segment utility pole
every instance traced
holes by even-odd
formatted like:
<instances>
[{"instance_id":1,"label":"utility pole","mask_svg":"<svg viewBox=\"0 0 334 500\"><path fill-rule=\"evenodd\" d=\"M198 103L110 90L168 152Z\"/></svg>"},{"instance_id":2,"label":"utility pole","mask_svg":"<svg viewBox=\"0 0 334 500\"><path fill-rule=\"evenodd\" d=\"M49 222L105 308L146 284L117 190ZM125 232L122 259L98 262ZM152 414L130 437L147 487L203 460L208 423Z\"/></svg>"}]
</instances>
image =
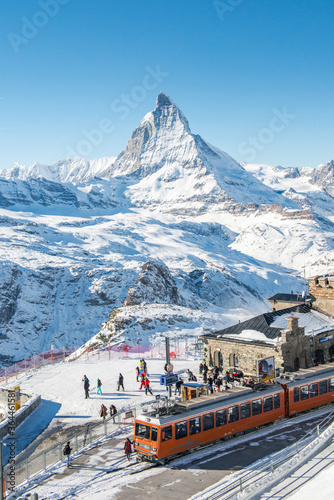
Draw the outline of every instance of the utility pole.
<instances>
[{"instance_id":1,"label":"utility pole","mask_svg":"<svg viewBox=\"0 0 334 500\"><path fill-rule=\"evenodd\" d=\"M3 465L2 446L2 441L0 441L0 479L0 500L4 500L4 492L3 475Z\"/></svg>"},{"instance_id":2,"label":"utility pole","mask_svg":"<svg viewBox=\"0 0 334 500\"><path fill-rule=\"evenodd\" d=\"M170 363L170 342L168 337L165 337L166 353L166 364L169 365ZM171 398L171 387L172 386L168 385L168 397Z\"/></svg>"}]
</instances>

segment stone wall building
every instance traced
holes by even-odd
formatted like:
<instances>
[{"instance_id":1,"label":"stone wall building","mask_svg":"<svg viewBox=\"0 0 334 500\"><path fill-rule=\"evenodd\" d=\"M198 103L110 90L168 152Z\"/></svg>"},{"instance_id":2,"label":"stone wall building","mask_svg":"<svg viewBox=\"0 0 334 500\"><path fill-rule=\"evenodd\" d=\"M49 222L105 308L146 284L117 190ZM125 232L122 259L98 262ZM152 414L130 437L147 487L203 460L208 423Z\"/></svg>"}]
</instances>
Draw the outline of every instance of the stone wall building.
<instances>
[{"instance_id":1,"label":"stone wall building","mask_svg":"<svg viewBox=\"0 0 334 500\"><path fill-rule=\"evenodd\" d=\"M287 371L293 371L327 361L334 357L334 320L329 317L314 310L307 304L300 305L263 314L219 331L200 337L205 344L204 351L204 357L208 365L219 367L221 371L240 369L247 375L257 376L257 365L259 360L273 356L275 360L275 366L280 372Z\"/></svg>"},{"instance_id":2,"label":"stone wall building","mask_svg":"<svg viewBox=\"0 0 334 500\"><path fill-rule=\"evenodd\" d=\"M289 308L298 305L300 305L311 302L311 297L307 294L304 298L304 294L295 294L293 292L289 293L278 293L268 299L268 300L271 305L271 310L274 311Z\"/></svg>"},{"instance_id":3,"label":"stone wall building","mask_svg":"<svg viewBox=\"0 0 334 500\"><path fill-rule=\"evenodd\" d=\"M319 275L312 277L308 279L309 289L309 295L311 296L313 303L313 307L324 312L330 316L334 316L334 274L328 274L326 275Z\"/></svg>"}]
</instances>

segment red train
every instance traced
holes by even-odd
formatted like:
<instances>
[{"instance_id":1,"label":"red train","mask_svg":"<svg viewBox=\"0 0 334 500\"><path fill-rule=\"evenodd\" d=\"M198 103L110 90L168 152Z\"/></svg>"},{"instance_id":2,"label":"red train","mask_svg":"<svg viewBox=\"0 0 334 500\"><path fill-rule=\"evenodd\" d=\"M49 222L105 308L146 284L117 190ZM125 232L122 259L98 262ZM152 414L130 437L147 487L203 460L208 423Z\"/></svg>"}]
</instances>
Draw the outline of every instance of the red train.
<instances>
[{"instance_id":1,"label":"red train","mask_svg":"<svg viewBox=\"0 0 334 500\"><path fill-rule=\"evenodd\" d=\"M146 414L139 415L135 420L134 441L134 448L138 455L138 459L145 459L155 462L165 462L170 458L184 453L193 448L230 436L249 431L257 427L294 414L322 405L333 402L334 394L334 364L328 364L284 375L273 384L257 384L252 388L246 388L242 387L177 403L169 408L158 409ZM162 411L168 413L163 415Z\"/></svg>"}]
</instances>

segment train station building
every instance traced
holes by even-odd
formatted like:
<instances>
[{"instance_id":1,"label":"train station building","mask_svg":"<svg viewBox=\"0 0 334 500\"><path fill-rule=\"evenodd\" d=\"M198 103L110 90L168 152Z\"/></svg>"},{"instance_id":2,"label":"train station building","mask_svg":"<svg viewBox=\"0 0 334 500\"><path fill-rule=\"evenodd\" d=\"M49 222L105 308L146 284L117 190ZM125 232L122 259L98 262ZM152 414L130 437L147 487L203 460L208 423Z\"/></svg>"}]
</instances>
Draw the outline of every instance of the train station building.
<instances>
[{"instance_id":1,"label":"train station building","mask_svg":"<svg viewBox=\"0 0 334 500\"><path fill-rule=\"evenodd\" d=\"M269 299L272 308L271 312L265 313L216 332L200 337L204 344L204 358L209 366L218 366L222 372L239 369L247 376L257 376L259 360L274 357L276 372L296 371L300 368L305 368L334 359L334 275L309 277L309 294L304 297L292 294L279 294Z\"/></svg>"}]
</instances>

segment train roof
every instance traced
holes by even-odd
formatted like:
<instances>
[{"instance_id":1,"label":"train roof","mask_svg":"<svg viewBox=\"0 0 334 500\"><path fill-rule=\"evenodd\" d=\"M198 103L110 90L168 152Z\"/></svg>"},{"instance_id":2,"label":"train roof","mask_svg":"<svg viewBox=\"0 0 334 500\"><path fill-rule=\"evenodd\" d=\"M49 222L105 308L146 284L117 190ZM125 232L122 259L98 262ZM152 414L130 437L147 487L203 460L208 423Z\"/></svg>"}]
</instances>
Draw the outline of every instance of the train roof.
<instances>
[{"instance_id":1,"label":"train roof","mask_svg":"<svg viewBox=\"0 0 334 500\"><path fill-rule=\"evenodd\" d=\"M138 415L137 420L149 422L154 425L165 425L173 422L177 420L181 420L183 415L186 418L206 412L214 411L218 409L233 405L271 393L283 392L283 387L279 384L259 384L258 389L239 387L226 391L212 394L177 403L169 409L170 414L166 415L159 415L157 410L153 410L145 414Z\"/></svg>"},{"instance_id":2,"label":"train roof","mask_svg":"<svg viewBox=\"0 0 334 500\"><path fill-rule=\"evenodd\" d=\"M329 364L320 365L312 367L305 369L301 369L296 372L288 372L283 374L278 378L275 379L276 382L285 384L290 386L295 385L300 385L301 381L309 382L313 380L319 380L330 376L334 376L334 363L327 363Z\"/></svg>"}]
</instances>

